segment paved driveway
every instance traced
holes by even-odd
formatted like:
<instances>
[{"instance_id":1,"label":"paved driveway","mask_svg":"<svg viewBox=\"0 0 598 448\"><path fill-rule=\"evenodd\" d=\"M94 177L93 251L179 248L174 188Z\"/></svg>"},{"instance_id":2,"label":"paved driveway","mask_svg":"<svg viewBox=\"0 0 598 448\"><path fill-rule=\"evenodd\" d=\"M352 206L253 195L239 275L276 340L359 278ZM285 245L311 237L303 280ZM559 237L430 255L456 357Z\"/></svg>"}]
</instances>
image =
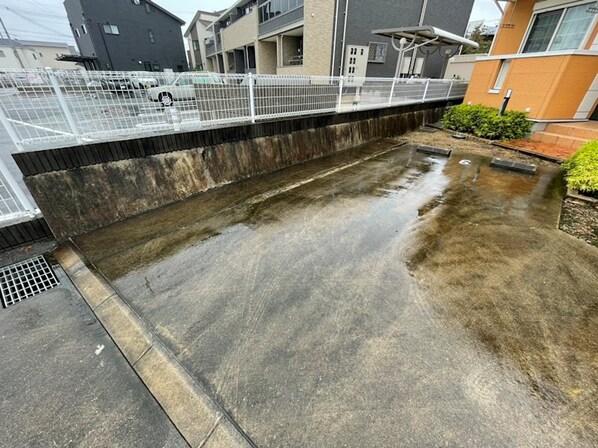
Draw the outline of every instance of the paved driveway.
<instances>
[{"instance_id":1,"label":"paved driveway","mask_svg":"<svg viewBox=\"0 0 598 448\"><path fill-rule=\"evenodd\" d=\"M536 176L528 177L490 169L488 157L455 153L449 160L425 156L407 145L390 151L392 143L381 141L349 152L223 188L78 238L77 243L110 280L117 290L174 352L179 360L225 408L259 447L536 446L592 446L596 441L596 371L594 362L598 337L596 315L598 250L555 229L562 192L558 169L540 168Z\"/></svg>"}]
</instances>

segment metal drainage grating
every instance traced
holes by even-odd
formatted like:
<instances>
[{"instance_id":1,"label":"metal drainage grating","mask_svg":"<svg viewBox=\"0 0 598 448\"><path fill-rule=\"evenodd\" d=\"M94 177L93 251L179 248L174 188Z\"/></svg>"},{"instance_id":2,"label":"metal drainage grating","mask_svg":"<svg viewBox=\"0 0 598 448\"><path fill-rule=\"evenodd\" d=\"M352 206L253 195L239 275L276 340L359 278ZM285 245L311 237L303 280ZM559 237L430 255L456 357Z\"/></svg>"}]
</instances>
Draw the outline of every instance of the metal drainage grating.
<instances>
[{"instance_id":1,"label":"metal drainage grating","mask_svg":"<svg viewBox=\"0 0 598 448\"><path fill-rule=\"evenodd\" d=\"M59 282L51 268L44 257L41 255L34 258L17 263L0 269L0 284L3 306L5 307L9 306L59 285Z\"/></svg>"}]
</instances>

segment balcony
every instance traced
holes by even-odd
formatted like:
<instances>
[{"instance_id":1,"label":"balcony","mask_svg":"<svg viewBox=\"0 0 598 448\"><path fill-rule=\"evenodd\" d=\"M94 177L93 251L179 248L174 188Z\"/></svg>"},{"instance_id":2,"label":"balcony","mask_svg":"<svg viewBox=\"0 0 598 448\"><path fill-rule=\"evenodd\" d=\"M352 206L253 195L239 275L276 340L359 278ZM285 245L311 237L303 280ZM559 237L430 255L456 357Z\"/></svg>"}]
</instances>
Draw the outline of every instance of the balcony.
<instances>
[{"instance_id":1,"label":"balcony","mask_svg":"<svg viewBox=\"0 0 598 448\"><path fill-rule=\"evenodd\" d=\"M221 31L224 51L231 51L235 49L240 48L253 43L257 40L257 30L258 24L257 7L253 7L251 11L238 18L232 23Z\"/></svg>"},{"instance_id":2,"label":"balcony","mask_svg":"<svg viewBox=\"0 0 598 448\"><path fill-rule=\"evenodd\" d=\"M206 43L206 54L207 56L211 56L215 54L216 52L216 47L214 42L213 41L210 43Z\"/></svg>"},{"instance_id":3,"label":"balcony","mask_svg":"<svg viewBox=\"0 0 598 448\"><path fill-rule=\"evenodd\" d=\"M287 27L295 23L303 21L304 17L304 7L301 1L301 5L270 18L269 19L267 14L265 17L261 6L260 8L262 15L259 27L259 33L260 37L269 35Z\"/></svg>"}]
</instances>

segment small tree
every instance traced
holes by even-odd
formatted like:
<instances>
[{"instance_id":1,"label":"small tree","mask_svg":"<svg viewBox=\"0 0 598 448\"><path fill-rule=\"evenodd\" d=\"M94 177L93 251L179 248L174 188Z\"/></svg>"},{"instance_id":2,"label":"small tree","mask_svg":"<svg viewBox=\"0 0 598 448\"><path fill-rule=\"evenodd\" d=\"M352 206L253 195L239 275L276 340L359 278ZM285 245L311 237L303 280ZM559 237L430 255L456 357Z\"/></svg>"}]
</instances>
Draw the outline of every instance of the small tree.
<instances>
[{"instance_id":1,"label":"small tree","mask_svg":"<svg viewBox=\"0 0 598 448\"><path fill-rule=\"evenodd\" d=\"M462 54L488 54L492 43L493 38L483 34L483 32L485 29L482 25L478 25L469 37L469 39L479 44L479 48L466 47L463 49Z\"/></svg>"}]
</instances>

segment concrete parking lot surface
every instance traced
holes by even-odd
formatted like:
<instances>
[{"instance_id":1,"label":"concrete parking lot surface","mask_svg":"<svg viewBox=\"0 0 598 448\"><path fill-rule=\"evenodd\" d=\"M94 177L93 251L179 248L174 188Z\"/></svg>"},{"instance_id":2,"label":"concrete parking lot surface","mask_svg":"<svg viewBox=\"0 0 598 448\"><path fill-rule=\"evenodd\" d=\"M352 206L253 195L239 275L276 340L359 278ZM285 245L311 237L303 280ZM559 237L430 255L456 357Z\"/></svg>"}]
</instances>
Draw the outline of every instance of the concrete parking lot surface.
<instances>
[{"instance_id":1,"label":"concrete parking lot surface","mask_svg":"<svg viewBox=\"0 0 598 448\"><path fill-rule=\"evenodd\" d=\"M216 190L78 238L77 244L111 282L119 293L169 347L184 366L228 412L259 447L538 446L594 446L597 441L596 384L598 250L556 230L562 192L560 174L557 168L541 167L533 178L491 169L485 156L454 152L449 160L417 153L412 145L392 149L393 142L381 141L345 153Z\"/></svg>"},{"instance_id":2,"label":"concrete parking lot surface","mask_svg":"<svg viewBox=\"0 0 598 448\"><path fill-rule=\"evenodd\" d=\"M3 418L0 427L0 447L162 447L175 448L188 446L184 440L129 365L63 272L55 268L61 284L56 288L0 310L0 339L2 346L0 369L0 410Z\"/></svg>"}]
</instances>

